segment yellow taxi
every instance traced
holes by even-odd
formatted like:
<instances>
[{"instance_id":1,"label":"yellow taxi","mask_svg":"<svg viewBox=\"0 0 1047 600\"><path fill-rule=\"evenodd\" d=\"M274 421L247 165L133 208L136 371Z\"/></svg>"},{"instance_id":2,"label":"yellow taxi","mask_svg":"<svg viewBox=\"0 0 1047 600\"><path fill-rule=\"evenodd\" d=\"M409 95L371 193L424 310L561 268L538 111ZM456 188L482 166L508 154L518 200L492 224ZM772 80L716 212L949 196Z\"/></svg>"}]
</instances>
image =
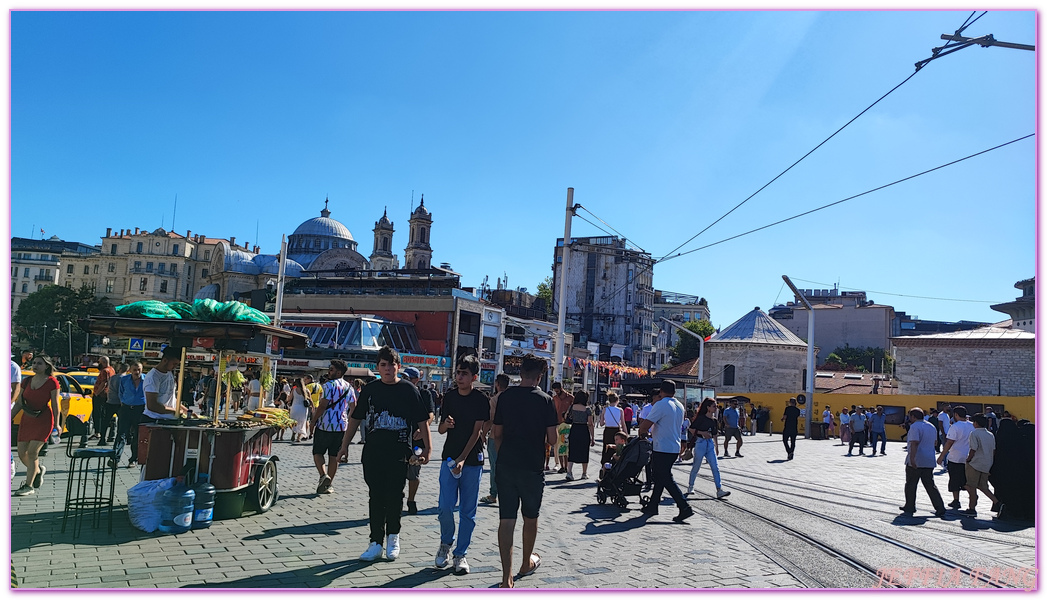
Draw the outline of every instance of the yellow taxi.
<instances>
[{"instance_id":1,"label":"yellow taxi","mask_svg":"<svg viewBox=\"0 0 1047 600\"><path fill-rule=\"evenodd\" d=\"M93 405L91 396L70 373L53 372L59 383L59 404L62 415L60 422L64 423L65 417L70 414L75 416L85 423L87 423L92 413ZM17 440L17 429L23 415L21 411L13 418L12 441ZM22 378L33 376L33 371L22 370ZM67 429L63 428L62 432L65 433Z\"/></svg>"},{"instance_id":2,"label":"yellow taxi","mask_svg":"<svg viewBox=\"0 0 1047 600\"><path fill-rule=\"evenodd\" d=\"M84 371L68 371L65 374L77 381L77 382L86 394L88 397L93 396L94 392L94 386L98 377L98 372L96 368L92 370Z\"/></svg>"}]
</instances>

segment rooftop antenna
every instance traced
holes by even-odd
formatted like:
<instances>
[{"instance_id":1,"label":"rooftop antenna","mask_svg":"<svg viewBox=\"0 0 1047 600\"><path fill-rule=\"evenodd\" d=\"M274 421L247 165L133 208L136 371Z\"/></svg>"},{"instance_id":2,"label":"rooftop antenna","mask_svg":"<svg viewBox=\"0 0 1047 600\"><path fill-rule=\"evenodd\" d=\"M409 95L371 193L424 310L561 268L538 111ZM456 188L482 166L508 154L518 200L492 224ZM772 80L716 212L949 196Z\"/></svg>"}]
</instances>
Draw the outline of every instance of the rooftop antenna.
<instances>
[{"instance_id":1,"label":"rooftop antenna","mask_svg":"<svg viewBox=\"0 0 1047 600\"><path fill-rule=\"evenodd\" d=\"M165 215L162 215L161 225L161 229L165 228L164 227L164 223Z\"/></svg>"},{"instance_id":2,"label":"rooftop antenna","mask_svg":"<svg viewBox=\"0 0 1047 600\"><path fill-rule=\"evenodd\" d=\"M256 238L254 244L256 246L258 246L259 230L259 219L256 219Z\"/></svg>"},{"instance_id":3,"label":"rooftop antenna","mask_svg":"<svg viewBox=\"0 0 1047 600\"><path fill-rule=\"evenodd\" d=\"M177 193L176 193L172 218L172 231L176 230L175 229L175 223L177 208Z\"/></svg>"},{"instance_id":4,"label":"rooftop antenna","mask_svg":"<svg viewBox=\"0 0 1047 600\"><path fill-rule=\"evenodd\" d=\"M414 190L412 189L411 197L410 212L409 214L413 213L414 208L413 203Z\"/></svg>"}]
</instances>

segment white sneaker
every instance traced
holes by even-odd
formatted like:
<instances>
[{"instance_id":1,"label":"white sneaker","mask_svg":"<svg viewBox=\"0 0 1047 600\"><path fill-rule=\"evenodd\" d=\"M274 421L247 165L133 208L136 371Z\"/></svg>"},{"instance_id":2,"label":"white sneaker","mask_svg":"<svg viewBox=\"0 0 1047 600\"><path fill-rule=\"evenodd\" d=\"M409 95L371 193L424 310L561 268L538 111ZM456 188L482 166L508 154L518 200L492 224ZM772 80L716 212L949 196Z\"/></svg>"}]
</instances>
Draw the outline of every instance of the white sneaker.
<instances>
[{"instance_id":1,"label":"white sneaker","mask_svg":"<svg viewBox=\"0 0 1047 600\"><path fill-rule=\"evenodd\" d=\"M732 493L731 492L720 489L716 491L716 497L719 498L723 498L730 495Z\"/></svg>"},{"instance_id":2,"label":"white sneaker","mask_svg":"<svg viewBox=\"0 0 1047 600\"><path fill-rule=\"evenodd\" d=\"M465 556L453 556L453 570L455 575L464 575L470 573L470 568L467 561Z\"/></svg>"},{"instance_id":3,"label":"white sneaker","mask_svg":"<svg viewBox=\"0 0 1047 600\"><path fill-rule=\"evenodd\" d=\"M688 487L685 493L685 496L690 496L693 492L693 488L689 487Z\"/></svg>"},{"instance_id":4,"label":"white sneaker","mask_svg":"<svg viewBox=\"0 0 1047 600\"><path fill-rule=\"evenodd\" d=\"M376 560L382 555L383 547L379 544L375 542L371 542L370 546L360 555L360 560L371 562Z\"/></svg>"},{"instance_id":5,"label":"white sneaker","mask_svg":"<svg viewBox=\"0 0 1047 600\"><path fill-rule=\"evenodd\" d=\"M451 549L451 545L441 544L438 551L436 555L435 564L436 568L443 568L447 567L448 563L448 557Z\"/></svg>"},{"instance_id":6,"label":"white sneaker","mask_svg":"<svg viewBox=\"0 0 1047 600\"><path fill-rule=\"evenodd\" d=\"M386 557L390 560L394 560L398 557L400 552L399 535L397 534L391 534L387 536L386 545Z\"/></svg>"}]
</instances>

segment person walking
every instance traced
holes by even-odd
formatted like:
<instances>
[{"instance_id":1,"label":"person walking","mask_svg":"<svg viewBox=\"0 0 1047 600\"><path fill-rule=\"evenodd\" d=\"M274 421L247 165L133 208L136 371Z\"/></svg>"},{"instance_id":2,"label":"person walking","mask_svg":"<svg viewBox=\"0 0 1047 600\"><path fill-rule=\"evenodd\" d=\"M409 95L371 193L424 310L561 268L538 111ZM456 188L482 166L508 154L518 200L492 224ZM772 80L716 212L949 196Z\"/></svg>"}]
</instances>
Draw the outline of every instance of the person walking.
<instances>
[{"instance_id":1,"label":"person walking","mask_svg":"<svg viewBox=\"0 0 1047 600\"><path fill-rule=\"evenodd\" d=\"M724 446L724 458L729 457L729 443L732 438L736 439L735 448L735 457L741 458L740 449L743 444L741 433L740 422L741 414L738 409L736 400L730 400L728 406L723 412L723 419L725 426L724 431L725 435Z\"/></svg>"},{"instance_id":2,"label":"person walking","mask_svg":"<svg viewBox=\"0 0 1047 600\"><path fill-rule=\"evenodd\" d=\"M114 370L114 374L106 381L106 401L102 415L103 421L101 436L99 443L101 446L104 439L108 445L114 443L117 429L117 425L115 421L120 407L120 399L119 395L121 378L124 377L127 370L127 364L122 362L113 367L109 367Z\"/></svg>"},{"instance_id":3,"label":"person walking","mask_svg":"<svg viewBox=\"0 0 1047 600\"><path fill-rule=\"evenodd\" d=\"M595 422L593 412L589 405L589 396L587 392L579 390L574 395L574 401L569 410L571 427L569 431L569 450L567 466L567 481L574 481L573 468L574 464L582 464L581 479L587 479L590 448L595 446Z\"/></svg>"},{"instance_id":4,"label":"person walking","mask_svg":"<svg viewBox=\"0 0 1047 600\"><path fill-rule=\"evenodd\" d=\"M614 392L606 394L608 403L601 416L601 424L604 428L603 431L602 446L603 450L600 462L601 465L608 463L612 452L607 449L614 444L614 437L619 431L626 432L625 428L625 414L622 408L619 407L619 398Z\"/></svg>"},{"instance_id":5,"label":"person walking","mask_svg":"<svg viewBox=\"0 0 1047 600\"><path fill-rule=\"evenodd\" d=\"M480 503L488 504L492 504L497 502L498 491L496 479L496 467L498 452L491 436L491 429L498 400L503 392L509 387L510 381L509 377L504 373L500 373L495 377L494 384L495 393L492 397L490 403L490 417L484 432L488 457L489 478L490 482L488 495L479 499Z\"/></svg>"},{"instance_id":6,"label":"person walking","mask_svg":"<svg viewBox=\"0 0 1047 600\"><path fill-rule=\"evenodd\" d=\"M131 468L138 463L138 427L142 419L145 403L144 385L141 365L137 359L131 358L127 360L127 373L120 378L120 404L118 416L118 428L114 448L118 464L122 456L124 447L129 445L131 454L127 467Z\"/></svg>"},{"instance_id":7,"label":"person walking","mask_svg":"<svg viewBox=\"0 0 1047 600\"><path fill-rule=\"evenodd\" d=\"M716 436L717 432L717 422L709 416L715 403L714 399L706 398L701 404L689 430L695 437L694 456L690 472L686 495L692 495L695 482L703 460L708 462L713 474L717 498L723 498L731 494L730 492L722 490L721 481L716 454L717 450Z\"/></svg>"},{"instance_id":8,"label":"person walking","mask_svg":"<svg viewBox=\"0 0 1047 600\"><path fill-rule=\"evenodd\" d=\"M885 455L886 441L885 423L886 417L882 406L877 406L875 413L869 417L870 447L871 452L869 456L875 456L877 438L880 442L880 455Z\"/></svg>"},{"instance_id":9,"label":"person walking","mask_svg":"<svg viewBox=\"0 0 1047 600\"><path fill-rule=\"evenodd\" d=\"M935 464L934 449L934 440L937 434L933 426L924 421L924 413L921 408L913 407L908 414L910 425L907 438L907 452L905 462L905 470L906 476L904 489L905 503L899 510L911 516L916 510L916 486L921 481L934 508L936 516L943 517L946 513L945 505L933 479L933 469Z\"/></svg>"},{"instance_id":10,"label":"person walking","mask_svg":"<svg viewBox=\"0 0 1047 600\"><path fill-rule=\"evenodd\" d=\"M323 384L322 396L313 414L309 429L313 432L312 452L315 466L319 474L319 479L316 490L317 494L333 494L332 483L337 471L343 448L343 435L347 430L349 422L348 415L349 404L355 400L354 392L350 384L342 378L348 367L344 361L337 359L332 359L328 369L328 381ZM327 454L326 470L324 459Z\"/></svg>"},{"instance_id":11,"label":"person walking","mask_svg":"<svg viewBox=\"0 0 1047 600\"><path fill-rule=\"evenodd\" d=\"M558 467L557 474L567 474L568 450L568 444L567 439L571 426L565 419L574 401L573 395L563 388L562 382L554 382L552 386L553 398L559 421L557 429L557 441L551 453L555 457Z\"/></svg>"},{"instance_id":12,"label":"person walking","mask_svg":"<svg viewBox=\"0 0 1047 600\"><path fill-rule=\"evenodd\" d=\"M852 431L852 437L848 447L848 452L847 456L852 456L853 447L856 442L859 446L859 455L864 455L864 449L867 439L867 425L868 417L866 414L864 406L858 406L857 411L851 414L850 423Z\"/></svg>"},{"instance_id":13,"label":"person walking","mask_svg":"<svg viewBox=\"0 0 1047 600\"><path fill-rule=\"evenodd\" d=\"M454 513L455 505L459 505L459 523L457 543L451 555L454 575L469 574L470 568L466 558L475 526L480 484L483 470L485 445L483 435L490 417L490 400L486 395L472 387L478 376L480 365L476 355L466 355L457 361L455 373L456 388L447 393L442 404L439 432L446 435L439 478L438 518L440 526L440 545L435 558L436 568L443 568L447 566L455 531Z\"/></svg>"},{"instance_id":14,"label":"person walking","mask_svg":"<svg viewBox=\"0 0 1047 600\"><path fill-rule=\"evenodd\" d=\"M374 561L382 555L384 542L386 559L395 560L400 554L401 517L408 467L412 456L420 465L428 463L432 446L431 433L428 424L431 415L423 405L416 387L398 376L401 364L399 352L388 346L383 346L377 353L377 368L380 378L364 386L343 437L339 456L347 456L349 443L366 417L369 429L361 458L364 480L368 487L369 502L370 546L359 556L362 561ZM416 427L422 434L421 454L413 455L413 432Z\"/></svg>"},{"instance_id":15,"label":"person walking","mask_svg":"<svg viewBox=\"0 0 1047 600\"><path fill-rule=\"evenodd\" d=\"M649 503L642 511L648 517L657 515L662 494L665 489L677 504L679 512L672 520L681 524L694 513L673 478L672 468L680 449L679 432L684 416L683 406L675 399L676 386L673 380L662 380L657 393L657 399L647 418L642 420L638 430L641 438L651 434L653 449L651 460L654 483ZM715 454L715 442L713 442L713 451Z\"/></svg>"},{"instance_id":16,"label":"person walking","mask_svg":"<svg viewBox=\"0 0 1047 600\"><path fill-rule=\"evenodd\" d=\"M291 406L289 412L289 418L295 422L292 432L291 443L304 441L308 435L308 407L310 401L304 387L303 378L296 378L292 387L291 400Z\"/></svg>"},{"instance_id":17,"label":"person walking","mask_svg":"<svg viewBox=\"0 0 1047 600\"><path fill-rule=\"evenodd\" d=\"M840 412L839 416L840 426L840 444L836 444L842 446L848 444L852 438L850 426L850 414L848 408L843 407Z\"/></svg>"},{"instance_id":18,"label":"person walking","mask_svg":"<svg viewBox=\"0 0 1047 600\"><path fill-rule=\"evenodd\" d=\"M967 420L967 412L965 407L961 405L953 408L953 418L946 441L937 463L947 470L949 477L948 489L953 495L953 500L948 506L953 509L959 510L961 506L959 498L960 492L967 486L966 475L966 462L970 451L969 440L970 435L974 428L972 423Z\"/></svg>"},{"instance_id":19,"label":"person walking","mask_svg":"<svg viewBox=\"0 0 1047 600\"><path fill-rule=\"evenodd\" d=\"M969 437L969 452L966 464L965 474L969 496L969 502L968 509L960 511L961 515L973 517L977 515L976 506L978 502L977 491L982 491L992 504L990 511L998 512L1000 508L998 498L989 490L989 477L993 462L996 446L995 437L989 428L990 422L988 417L984 414L979 413L974 415L971 420L974 428Z\"/></svg>"},{"instance_id":20,"label":"person walking","mask_svg":"<svg viewBox=\"0 0 1047 600\"><path fill-rule=\"evenodd\" d=\"M48 357L38 354L32 360L31 367L34 375L23 378L11 410L12 419L20 412L24 413L18 428L17 441L17 452L20 460L26 468L26 480L22 485L11 494L18 497L32 495L42 484L46 468L39 464L39 454L56 428L60 409L58 397L59 391L59 382L53 375L55 367Z\"/></svg>"},{"instance_id":21,"label":"person walking","mask_svg":"<svg viewBox=\"0 0 1047 600\"><path fill-rule=\"evenodd\" d=\"M404 378L416 387L419 393L419 397L429 416L425 427L429 429L435 413L434 401L431 392L420 385L420 371L412 366L403 370ZM414 461L408 465L407 478L408 493L406 502L408 515L416 515L418 511L416 500L416 496L420 483L421 465ZM415 429L412 436L414 447L421 447L424 442L422 433L419 429Z\"/></svg>"},{"instance_id":22,"label":"person walking","mask_svg":"<svg viewBox=\"0 0 1047 600\"><path fill-rule=\"evenodd\" d=\"M796 398L789 398L788 405L783 413L782 420L784 423L782 435L783 444L787 453L787 460L792 460L794 457L795 446L798 433L798 421L800 414L797 404Z\"/></svg>"},{"instance_id":23,"label":"person walking","mask_svg":"<svg viewBox=\"0 0 1047 600\"><path fill-rule=\"evenodd\" d=\"M821 425L822 431L822 439L827 440L831 439L831 435L830 431L833 417L830 405L827 404L822 414L822 421Z\"/></svg>"},{"instance_id":24,"label":"person walking","mask_svg":"<svg viewBox=\"0 0 1047 600\"><path fill-rule=\"evenodd\" d=\"M500 395L493 420L492 433L498 456L497 479L499 494L499 511L498 544L502 568L502 580L499 587L512 589L514 581L512 572L514 531L518 514L523 516L523 560L517 577L533 574L541 564L541 556L534 552L544 486L544 473L542 466L545 446L556 443L558 419L552 398L537 388L548 366L545 360L530 353L522 357L520 372L520 385L509 388Z\"/></svg>"},{"instance_id":25,"label":"person walking","mask_svg":"<svg viewBox=\"0 0 1047 600\"><path fill-rule=\"evenodd\" d=\"M107 431L109 426L108 409L108 387L110 379L115 375L115 369L110 366L108 358L104 356L99 358L98 363L99 371L94 384L92 396L92 403L93 407L92 418L94 433L89 439L99 439L98 446L106 445Z\"/></svg>"}]
</instances>

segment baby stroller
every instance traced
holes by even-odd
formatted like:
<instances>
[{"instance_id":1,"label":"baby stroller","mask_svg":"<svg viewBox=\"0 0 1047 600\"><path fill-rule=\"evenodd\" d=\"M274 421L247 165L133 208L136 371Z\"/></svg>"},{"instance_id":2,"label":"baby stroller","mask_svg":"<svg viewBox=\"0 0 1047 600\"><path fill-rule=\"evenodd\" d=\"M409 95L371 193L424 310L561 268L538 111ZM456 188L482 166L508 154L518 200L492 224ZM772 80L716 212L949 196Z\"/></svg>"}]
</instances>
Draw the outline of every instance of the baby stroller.
<instances>
[{"instance_id":1,"label":"baby stroller","mask_svg":"<svg viewBox=\"0 0 1047 600\"><path fill-rule=\"evenodd\" d=\"M639 496L645 483L639 478L651 458L653 450L652 442L648 439L642 439L637 437L629 441L624 447L621 456L611 469L607 470L598 484L596 495L598 503L605 504L609 498L612 503L621 509L625 509L628 505L627 496ZM641 498L641 504L646 505L645 499Z\"/></svg>"}]
</instances>

